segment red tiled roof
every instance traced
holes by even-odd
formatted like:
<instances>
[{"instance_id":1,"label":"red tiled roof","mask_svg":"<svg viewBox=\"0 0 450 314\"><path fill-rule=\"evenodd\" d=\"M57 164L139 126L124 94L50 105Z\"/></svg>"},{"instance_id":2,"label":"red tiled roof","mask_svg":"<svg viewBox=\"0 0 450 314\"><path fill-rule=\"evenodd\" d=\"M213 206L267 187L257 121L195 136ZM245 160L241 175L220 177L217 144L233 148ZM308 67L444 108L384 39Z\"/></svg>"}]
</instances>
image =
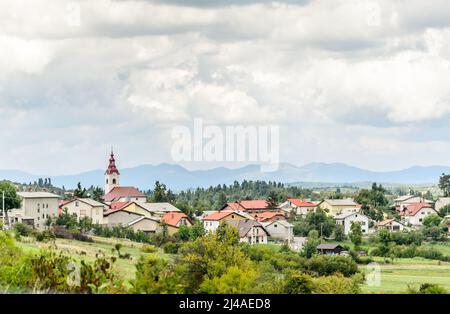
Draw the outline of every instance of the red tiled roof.
<instances>
[{"instance_id":1,"label":"red tiled roof","mask_svg":"<svg viewBox=\"0 0 450 314\"><path fill-rule=\"evenodd\" d=\"M394 219L387 219L378 223L378 226L384 226L394 221Z\"/></svg>"},{"instance_id":2,"label":"red tiled roof","mask_svg":"<svg viewBox=\"0 0 450 314\"><path fill-rule=\"evenodd\" d=\"M284 214L281 212L261 212L263 213L254 214L253 217L255 217L257 220L262 221L269 220L277 216L283 216L284 218Z\"/></svg>"},{"instance_id":3,"label":"red tiled roof","mask_svg":"<svg viewBox=\"0 0 450 314\"><path fill-rule=\"evenodd\" d=\"M192 223L192 222L188 216L186 214L177 212L169 212L171 213L166 213L163 217L161 221L165 223L170 226L177 227L178 222L182 219L184 218L188 220L188 221Z\"/></svg>"},{"instance_id":4,"label":"red tiled roof","mask_svg":"<svg viewBox=\"0 0 450 314\"><path fill-rule=\"evenodd\" d=\"M406 206L402 213L400 214L407 216L415 216L421 209L426 208L431 208L429 203L414 203L413 204Z\"/></svg>"},{"instance_id":5,"label":"red tiled roof","mask_svg":"<svg viewBox=\"0 0 450 314\"><path fill-rule=\"evenodd\" d=\"M248 209L263 209L268 207L268 204L266 200L241 200L243 201L239 201L239 203L243 208Z\"/></svg>"},{"instance_id":6,"label":"red tiled roof","mask_svg":"<svg viewBox=\"0 0 450 314\"><path fill-rule=\"evenodd\" d=\"M316 207L317 205L311 202L300 199L289 199L287 200L296 206L301 207Z\"/></svg>"},{"instance_id":7,"label":"red tiled roof","mask_svg":"<svg viewBox=\"0 0 450 314\"><path fill-rule=\"evenodd\" d=\"M144 197L145 195L134 187L114 187L109 193L104 196L104 201L107 202L113 202L121 198L132 197Z\"/></svg>"},{"instance_id":8,"label":"red tiled roof","mask_svg":"<svg viewBox=\"0 0 450 314\"><path fill-rule=\"evenodd\" d=\"M240 214L232 211L221 211L209 215L203 218L203 220L212 221L218 221L230 215L234 214L238 215ZM244 216L243 218L245 218Z\"/></svg>"},{"instance_id":9,"label":"red tiled roof","mask_svg":"<svg viewBox=\"0 0 450 314\"><path fill-rule=\"evenodd\" d=\"M107 210L104 214L104 215L108 215L113 213L116 212L120 211L124 209L128 206L134 202L114 202L110 204L110 209Z\"/></svg>"}]
</instances>

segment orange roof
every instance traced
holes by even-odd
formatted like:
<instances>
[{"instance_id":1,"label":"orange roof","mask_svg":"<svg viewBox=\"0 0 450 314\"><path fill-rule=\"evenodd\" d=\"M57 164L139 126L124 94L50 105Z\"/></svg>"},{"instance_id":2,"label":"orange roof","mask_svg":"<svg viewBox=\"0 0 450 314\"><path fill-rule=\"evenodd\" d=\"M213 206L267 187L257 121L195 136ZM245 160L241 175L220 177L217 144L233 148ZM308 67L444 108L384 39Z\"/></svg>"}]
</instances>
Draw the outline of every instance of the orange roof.
<instances>
[{"instance_id":1,"label":"orange roof","mask_svg":"<svg viewBox=\"0 0 450 314\"><path fill-rule=\"evenodd\" d=\"M378 226L384 226L394 221L394 219L387 219L378 223Z\"/></svg>"},{"instance_id":2,"label":"orange roof","mask_svg":"<svg viewBox=\"0 0 450 314\"><path fill-rule=\"evenodd\" d=\"M218 221L230 215L234 214L242 216L240 214L233 211L221 211L209 215L203 218L203 220L212 221ZM244 218L246 217L241 216Z\"/></svg>"},{"instance_id":3,"label":"orange roof","mask_svg":"<svg viewBox=\"0 0 450 314\"><path fill-rule=\"evenodd\" d=\"M299 199L289 199L287 200L296 206L301 207L316 207L317 205L311 202L305 200Z\"/></svg>"},{"instance_id":4,"label":"orange roof","mask_svg":"<svg viewBox=\"0 0 450 314\"><path fill-rule=\"evenodd\" d=\"M224 208L229 207L233 210L238 210L243 211L250 210L254 210L269 209L268 204L266 200L241 200L243 201L239 201L231 203L227 203L222 209L223 210Z\"/></svg>"},{"instance_id":5,"label":"orange roof","mask_svg":"<svg viewBox=\"0 0 450 314\"><path fill-rule=\"evenodd\" d=\"M104 213L106 214L104 215L108 215L112 213L120 211L124 209L128 206L134 202L113 202L112 204L111 202L110 209Z\"/></svg>"},{"instance_id":6,"label":"orange roof","mask_svg":"<svg viewBox=\"0 0 450 314\"><path fill-rule=\"evenodd\" d=\"M114 187L109 193L104 196L104 201L107 202L113 202L120 199L120 198L133 197L145 197L145 195L134 187Z\"/></svg>"},{"instance_id":7,"label":"orange roof","mask_svg":"<svg viewBox=\"0 0 450 314\"><path fill-rule=\"evenodd\" d=\"M265 212L261 213L255 214L252 216L258 219L256 220L262 221L269 220L277 216L281 216L284 217L284 214L281 212Z\"/></svg>"},{"instance_id":8,"label":"orange roof","mask_svg":"<svg viewBox=\"0 0 450 314\"><path fill-rule=\"evenodd\" d=\"M402 213L402 215L409 216L415 216L421 209L426 208L431 208L430 204L428 203L414 203L405 207L405 208Z\"/></svg>"},{"instance_id":9,"label":"orange roof","mask_svg":"<svg viewBox=\"0 0 450 314\"><path fill-rule=\"evenodd\" d=\"M163 222L170 226L177 227L179 227L177 225L182 218L186 219L190 222L192 223L192 222L188 216L186 214L177 212L170 212L163 215L162 222Z\"/></svg>"}]
</instances>

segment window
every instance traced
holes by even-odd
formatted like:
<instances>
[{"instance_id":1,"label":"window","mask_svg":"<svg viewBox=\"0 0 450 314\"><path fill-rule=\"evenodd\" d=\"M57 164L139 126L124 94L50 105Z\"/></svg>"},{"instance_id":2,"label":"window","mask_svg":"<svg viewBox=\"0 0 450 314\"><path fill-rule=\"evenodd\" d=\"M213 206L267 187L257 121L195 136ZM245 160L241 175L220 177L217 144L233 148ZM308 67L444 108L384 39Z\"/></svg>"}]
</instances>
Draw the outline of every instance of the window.
<instances>
[{"instance_id":1,"label":"window","mask_svg":"<svg viewBox=\"0 0 450 314\"><path fill-rule=\"evenodd\" d=\"M116 179L113 179L113 184L116 184Z\"/></svg>"},{"instance_id":2,"label":"window","mask_svg":"<svg viewBox=\"0 0 450 314\"><path fill-rule=\"evenodd\" d=\"M108 179L106 179L106 184L108 184Z\"/></svg>"},{"instance_id":3,"label":"window","mask_svg":"<svg viewBox=\"0 0 450 314\"><path fill-rule=\"evenodd\" d=\"M274 227L277 228L277 224L274 224Z\"/></svg>"},{"instance_id":4,"label":"window","mask_svg":"<svg viewBox=\"0 0 450 314\"><path fill-rule=\"evenodd\" d=\"M75 203L76 208L77 207L79 207L79 202L77 200Z\"/></svg>"}]
</instances>

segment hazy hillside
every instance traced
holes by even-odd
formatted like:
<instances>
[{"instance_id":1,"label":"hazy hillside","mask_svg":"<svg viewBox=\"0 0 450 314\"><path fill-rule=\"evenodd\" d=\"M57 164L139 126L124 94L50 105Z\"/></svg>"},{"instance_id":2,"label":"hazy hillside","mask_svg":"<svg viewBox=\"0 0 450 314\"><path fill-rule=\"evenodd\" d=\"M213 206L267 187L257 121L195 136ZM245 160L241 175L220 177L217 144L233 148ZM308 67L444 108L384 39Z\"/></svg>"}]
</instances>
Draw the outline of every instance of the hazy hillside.
<instances>
[{"instance_id":1,"label":"hazy hillside","mask_svg":"<svg viewBox=\"0 0 450 314\"><path fill-rule=\"evenodd\" d=\"M398 171L384 172L378 172L370 171L340 163L311 163L301 167L283 163L277 171L268 173L261 172L259 165L251 165L236 169L230 169L222 167L208 170L190 171L178 165L167 164L153 165L145 165L121 170L121 184L136 186L142 189L150 189L156 180L163 182L172 189L176 190L199 187L206 187L219 184L228 184L234 181L251 180L257 180L274 181L287 183L304 182L351 183L364 182L373 182L411 184L437 183L439 176L443 173L450 173L450 167L444 166L437 166L423 167L417 166ZM64 186L68 189L73 188L79 181L84 186L103 186L103 170L95 170L73 175L66 175L51 177L53 185L60 187ZM40 177L49 177L45 175L35 175L17 170L0 170L0 179L23 183L33 182Z\"/></svg>"}]
</instances>

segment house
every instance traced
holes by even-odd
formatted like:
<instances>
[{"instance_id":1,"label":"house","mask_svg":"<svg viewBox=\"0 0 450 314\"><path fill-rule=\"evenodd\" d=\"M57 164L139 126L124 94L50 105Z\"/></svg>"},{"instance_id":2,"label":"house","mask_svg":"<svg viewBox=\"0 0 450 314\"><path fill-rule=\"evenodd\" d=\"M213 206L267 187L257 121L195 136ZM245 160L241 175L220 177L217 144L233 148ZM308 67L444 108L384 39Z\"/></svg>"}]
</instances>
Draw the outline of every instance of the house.
<instances>
[{"instance_id":1,"label":"house","mask_svg":"<svg viewBox=\"0 0 450 314\"><path fill-rule=\"evenodd\" d=\"M294 214L299 215L305 216L307 214L316 210L317 206L317 204L304 200L291 198L286 201L279 206L280 210L281 210L286 213L287 216Z\"/></svg>"},{"instance_id":2,"label":"house","mask_svg":"<svg viewBox=\"0 0 450 314\"><path fill-rule=\"evenodd\" d=\"M169 235L172 235L178 232L179 227L182 225L192 226L193 224L190 218L185 214L181 212L171 212L164 214L164 215L161 220L161 222L167 225Z\"/></svg>"},{"instance_id":3,"label":"house","mask_svg":"<svg viewBox=\"0 0 450 314\"><path fill-rule=\"evenodd\" d=\"M363 234L368 234L369 228L369 218L363 214L356 212L348 212L350 213L346 213L338 215L334 217L335 220L337 225L342 225L344 228L344 234L348 235L350 232L352 223L360 223Z\"/></svg>"},{"instance_id":4,"label":"house","mask_svg":"<svg viewBox=\"0 0 450 314\"><path fill-rule=\"evenodd\" d=\"M160 232L161 228L160 224L160 220L158 219L159 218L142 216L130 222L126 225L135 231L141 231L147 233L155 233Z\"/></svg>"},{"instance_id":5,"label":"house","mask_svg":"<svg viewBox=\"0 0 450 314\"><path fill-rule=\"evenodd\" d=\"M323 209L327 211L331 216L335 216L339 214L341 214L344 209L354 208L355 209L360 208L359 204L358 204L351 199L326 199L320 203L319 206Z\"/></svg>"},{"instance_id":6,"label":"house","mask_svg":"<svg viewBox=\"0 0 450 314\"><path fill-rule=\"evenodd\" d=\"M144 202L146 203L138 203L138 205L144 209L152 216L163 217L165 213L174 212L181 212L181 210L171 204L166 202L158 203L150 203Z\"/></svg>"},{"instance_id":7,"label":"house","mask_svg":"<svg viewBox=\"0 0 450 314\"><path fill-rule=\"evenodd\" d=\"M139 203L147 202L147 197L141 192L137 189L133 187L113 187L110 191L110 192L105 195L103 199L106 203L119 202L141 202Z\"/></svg>"},{"instance_id":8,"label":"house","mask_svg":"<svg viewBox=\"0 0 450 314\"><path fill-rule=\"evenodd\" d=\"M105 194L103 198L104 202L110 203L113 202L146 202L147 198L144 194L137 189L133 187L124 187L120 186L120 173L116 165L114 153L115 152L111 151L108 167L105 172Z\"/></svg>"},{"instance_id":9,"label":"house","mask_svg":"<svg viewBox=\"0 0 450 314\"><path fill-rule=\"evenodd\" d=\"M256 213L252 214L253 218L260 222L270 222L282 220L286 220L284 219L286 218L283 212L279 212L271 211L273 212L268 212Z\"/></svg>"},{"instance_id":10,"label":"house","mask_svg":"<svg viewBox=\"0 0 450 314\"><path fill-rule=\"evenodd\" d=\"M114 203L113 207L104 213L104 222L108 227L121 226L128 226L132 222L142 217L146 216L134 210L133 206L130 206L131 202L122 202L120 203Z\"/></svg>"},{"instance_id":11,"label":"house","mask_svg":"<svg viewBox=\"0 0 450 314\"><path fill-rule=\"evenodd\" d=\"M247 243L251 245L256 244L267 244L267 239L269 235L268 231L263 227L263 225L255 220L227 220L226 223L234 227L238 230L240 241L241 242Z\"/></svg>"},{"instance_id":12,"label":"house","mask_svg":"<svg viewBox=\"0 0 450 314\"><path fill-rule=\"evenodd\" d=\"M405 196L401 196L393 200L397 211L401 212L408 206L412 204L422 203L426 203L429 205L433 204L433 201L427 200L422 197L411 195L407 195Z\"/></svg>"},{"instance_id":13,"label":"house","mask_svg":"<svg viewBox=\"0 0 450 314\"><path fill-rule=\"evenodd\" d=\"M220 211L211 214L207 216L202 219L203 221L204 227L207 232L215 232L216 230L219 226L222 221L235 220L244 220L249 219L242 212L236 211Z\"/></svg>"},{"instance_id":14,"label":"house","mask_svg":"<svg viewBox=\"0 0 450 314\"><path fill-rule=\"evenodd\" d=\"M435 207L434 207L437 212L439 212L441 208L446 207L444 206L450 205L450 197L442 197L438 199L435 204ZM450 212L450 210L449 210L447 214L449 214Z\"/></svg>"},{"instance_id":15,"label":"house","mask_svg":"<svg viewBox=\"0 0 450 314\"><path fill-rule=\"evenodd\" d=\"M58 195L46 192L18 192L17 194L21 201L21 208L11 210L8 219L10 225L19 222L27 223L38 229L45 229L45 224L48 218L53 218L57 216L58 212L60 196Z\"/></svg>"},{"instance_id":16,"label":"house","mask_svg":"<svg viewBox=\"0 0 450 314\"><path fill-rule=\"evenodd\" d=\"M340 255L342 251L346 250L340 245L336 244L321 244L317 246L317 252L318 250L319 254L328 255Z\"/></svg>"},{"instance_id":17,"label":"house","mask_svg":"<svg viewBox=\"0 0 450 314\"><path fill-rule=\"evenodd\" d=\"M93 223L102 225L104 223L103 219L104 215L104 211L108 210L108 206L102 203L96 201L89 198L77 198L72 200L63 202L60 206L62 211L66 209L70 215L74 214L77 216L78 220L82 218L87 217L91 218Z\"/></svg>"},{"instance_id":18,"label":"house","mask_svg":"<svg viewBox=\"0 0 450 314\"><path fill-rule=\"evenodd\" d=\"M268 202L265 200L244 200L235 202L231 203L228 203L221 208L220 211L227 210L243 211L246 212L251 213L255 213L269 211L279 211L279 208L276 207L270 208Z\"/></svg>"},{"instance_id":19,"label":"house","mask_svg":"<svg viewBox=\"0 0 450 314\"><path fill-rule=\"evenodd\" d=\"M404 224L394 219L385 219L377 224L377 228L380 229L385 229L391 231L401 231L405 229L406 227Z\"/></svg>"},{"instance_id":20,"label":"house","mask_svg":"<svg viewBox=\"0 0 450 314\"><path fill-rule=\"evenodd\" d=\"M294 226L285 220L280 220L276 221L270 221L265 223L263 222L262 224L269 234L272 239L279 240L287 241L288 243L292 243L294 239L294 234L293 230Z\"/></svg>"},{"instance_id":21,"label":"house","mask_svg":"<svg viewBox=\"0 0 450 314\"><path fill-rule=\"evenodd\" d=\"M423 221L425 217L431 214L439 214L435 209L431 207L429 203L415 203L407 206L404 209L400 214L403 223L407 225L418 226L423 226Z\"/></svg>"}]
</instances>

